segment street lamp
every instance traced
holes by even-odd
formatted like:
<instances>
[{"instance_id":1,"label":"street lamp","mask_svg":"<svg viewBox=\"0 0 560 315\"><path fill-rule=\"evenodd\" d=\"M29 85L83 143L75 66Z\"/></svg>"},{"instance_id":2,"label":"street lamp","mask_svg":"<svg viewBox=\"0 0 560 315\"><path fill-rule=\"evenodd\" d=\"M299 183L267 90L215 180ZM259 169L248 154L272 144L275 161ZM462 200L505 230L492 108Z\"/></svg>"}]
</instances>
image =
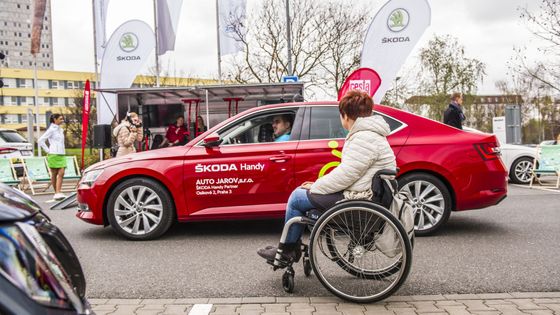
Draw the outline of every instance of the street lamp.
<instances>
[{"instance_id":1,"label":"street lamp","mask_svg":"<svg viewBox=\"0 0 560 315\"><path fill-rule=\"evenodd\" d=\"M398 81L402 78L398 76L395 79L395 106L398 107L397 104L398 106Z\"/></svg>"}]
</instances>

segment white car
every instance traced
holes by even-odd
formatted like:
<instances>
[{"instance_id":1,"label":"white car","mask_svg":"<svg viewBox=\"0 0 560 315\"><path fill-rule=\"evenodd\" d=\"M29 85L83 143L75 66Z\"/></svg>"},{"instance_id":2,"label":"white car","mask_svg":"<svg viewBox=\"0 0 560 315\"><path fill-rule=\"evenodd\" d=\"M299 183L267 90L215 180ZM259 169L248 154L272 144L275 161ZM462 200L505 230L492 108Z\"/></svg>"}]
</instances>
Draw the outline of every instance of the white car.
<instances>
[{"instance_id":1,"label":"white car","mask_svg":"<svg viewBox=\"0 0 560 315\"><path fill-rule=\"evenodd\" d=\"M0 158L10 158L14 160L22 157L33 156L32 145L22 136L14 130L8 129L0 129ZM23 176L23 168L21 164L16 162L15 167L18 176Z\"/></svg>"},{"instance_id":2,"label":"white car","mask_svg":"<svg viewBox=\"0 0 560 315\"><path fill-rule=\"evenodd\" d=\"M531 169L533 168L533 164L537 154L536 147L531 147L522 145L506 144L500 144L501 158L508 171L510 180L512 183L521 184L529 184L531 179ZM463 127L463 130L470 132L483 133L482 131L467 127Z\"/></svg>"}]
</instances>

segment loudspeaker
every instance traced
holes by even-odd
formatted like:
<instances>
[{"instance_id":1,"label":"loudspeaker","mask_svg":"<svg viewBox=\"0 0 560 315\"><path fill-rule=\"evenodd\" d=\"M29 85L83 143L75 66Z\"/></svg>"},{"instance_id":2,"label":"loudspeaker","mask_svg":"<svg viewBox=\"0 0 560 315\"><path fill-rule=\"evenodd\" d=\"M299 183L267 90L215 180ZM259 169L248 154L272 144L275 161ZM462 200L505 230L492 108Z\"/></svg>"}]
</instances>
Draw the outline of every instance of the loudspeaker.
<instances>
[{"instance_id":1,"label":"loudspeaker","mask_svg":"<svg viewBox=\"0 0 560 315\"><path fill-rule=\"evenodd\" d=\"M111 148L111 125L107 124L103 124L99 125L95 125L94 128L94 147L97 148Z\"/></svg>"}]
</instances>

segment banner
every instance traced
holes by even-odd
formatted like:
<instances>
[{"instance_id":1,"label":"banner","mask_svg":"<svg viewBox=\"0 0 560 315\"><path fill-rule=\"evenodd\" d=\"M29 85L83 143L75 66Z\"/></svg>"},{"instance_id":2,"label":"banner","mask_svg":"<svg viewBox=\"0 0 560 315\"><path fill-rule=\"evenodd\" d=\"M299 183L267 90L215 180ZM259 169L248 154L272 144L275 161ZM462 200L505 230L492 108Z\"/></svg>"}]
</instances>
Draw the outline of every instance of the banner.
<instances>
[{"instance_id":1,"label":"banner","mask_svg":"<svg viewBox=\"0 0 560 315\"><path fill-rule=\"evenodd\" d=\"M101 61L106 43L106 21L108 6L110 0L93 0L94 10L94 16L95 38L95 42L97 53L97 59Z\"/></svg>"},{"instance_id":2,"label":"banner","mask_svg":"<svg viewBox=\"0 0 560 315\"><path fill-rule=\"evenodd\" d=\"M40 48L41 33L42 31L44 18L46 7L46 0L34 0L34 10L32 23L31 42L31 55L35 55L39 52Z\"/></svg>"},{"instance_id":3,"label":"banner","mask_svg":"<svg viewBox=\"0 0 560 315\"><path fill-rule=\"evenodd\" d=\"M245 19L246 4L246 0L217 0L218 9L218 25L219 47L219 55L222 56L236 53L243 50L241 46L236 39L240 39L236 36L236 31L242 31Z\"/></svg>"},{"instance_id":4,"label":"banner","mask_svg":"<svg viewBox=\"0 0 560 315\"><path fill-rule=\"evenodd\" d=\"M157 0L157 16L156 14L157 24L158 48L157 54L162 55L169 51L173 51L175 46L177 28L182 6L183 0Z\"/></svg>"},{"instance_id":5,"label":"banner","mask_svg":"<svg viewBox=\"0 0 560 315\"><path fill-rule=\"evenodd\" d=\"M87 80L85 86L83 97L82 121L82 136L81 159L81 170L84 171L84 154L87 138L88 129L89 123L89 116L91 104L91 99L90 92L91 94L90 86L90 82L91 81Z\"/></svg>"},{"instance_id":6,"label":"banner","mask_svg":"<svg viewBox=\"0 0 560 315\"><path fill-rule=\"evenodd\" d=\"M427 0L390 0L384 5L376 15L370 25L364 41L364 44L361 56L361 67L365 67L375 69L379 74L382 80L380 87L374 98L374 102L379 104L386 92L391 86L399 70L414 47L426 29L430 25L431 17L431 10Z\"/></svg>"},{"instance_id":7,"label":"banner","mask_svg":"<svg viewBox=\"0 0 560 315\"><path fill-rule=\"evenodd\" d=\"M130 87L138 73L146 64L151 53L154 49L155 45L155 41L154 34L150 26L144 22L139 20L131 20L124 23L116 29L108 41L103 56L100 75L100 89L115 88L126 88ZM115 94L109 93L98 93L98 124L111 124L116 115L117 105L117 99Z\"/></svg>"},{"instance_id":8,"label":"banner","mask_svg":"<svg viewBox=\"0 0 560 315\"><path fill-rule=\"evenodd\" d=\"M360 68L353 72L347 77L338 93L338 100L339 102L342 98L348 91L356 89L361 90L366 92L373 98L378 89L382 82L377 72L371 69L367 68Z\"/></svg>"}]
</instances>

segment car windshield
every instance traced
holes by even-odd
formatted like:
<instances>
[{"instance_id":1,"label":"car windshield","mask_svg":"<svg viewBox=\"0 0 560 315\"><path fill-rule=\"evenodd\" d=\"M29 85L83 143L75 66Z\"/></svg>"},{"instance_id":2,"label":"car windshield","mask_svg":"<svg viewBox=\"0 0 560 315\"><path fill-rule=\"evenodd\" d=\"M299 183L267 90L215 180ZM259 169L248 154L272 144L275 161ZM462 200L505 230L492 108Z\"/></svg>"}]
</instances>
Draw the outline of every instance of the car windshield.
<instances>
[{"instance_id":1,"label":"car windshield","mask_svg":"<svg viewBox=\"0 0 560 315\"><path fill-rule=\"evenodd\" d=\"M28 141L18 133L15 131L0 131L0 138L6 142L11 143L24 143Z\"/></svg>"}]
</instances>

